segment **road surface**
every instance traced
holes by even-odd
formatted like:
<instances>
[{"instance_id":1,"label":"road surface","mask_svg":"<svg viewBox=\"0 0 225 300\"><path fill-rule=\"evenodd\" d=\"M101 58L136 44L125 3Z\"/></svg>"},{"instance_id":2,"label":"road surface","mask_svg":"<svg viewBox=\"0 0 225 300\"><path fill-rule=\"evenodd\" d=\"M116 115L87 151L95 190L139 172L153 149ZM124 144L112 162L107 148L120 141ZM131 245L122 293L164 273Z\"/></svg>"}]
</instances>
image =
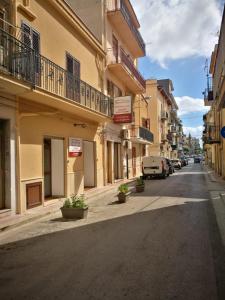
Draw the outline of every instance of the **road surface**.
<instances>
[{"instance_id":1,"label":"road surface","mask_svg":"<svg viewBox=\"0 0 225 300\"><path fill-rule=\"evenodd\" d=\"M223 262L220 257L223 250L217 230L214 213L209 200L209 195L205 179L205 175L200 164L191 164L167 179L153 180L146 181L146 188L144 193L134 194L126 204L117 204L113 198L102 199L91 205L89 219L64 223L57 214L1 235L0 258L0 299L35 299L118 300L122 299L135 300L170 300L208 300L225 299L222 281L223 275L220 267Z\"/></svg>"}]
</instances>

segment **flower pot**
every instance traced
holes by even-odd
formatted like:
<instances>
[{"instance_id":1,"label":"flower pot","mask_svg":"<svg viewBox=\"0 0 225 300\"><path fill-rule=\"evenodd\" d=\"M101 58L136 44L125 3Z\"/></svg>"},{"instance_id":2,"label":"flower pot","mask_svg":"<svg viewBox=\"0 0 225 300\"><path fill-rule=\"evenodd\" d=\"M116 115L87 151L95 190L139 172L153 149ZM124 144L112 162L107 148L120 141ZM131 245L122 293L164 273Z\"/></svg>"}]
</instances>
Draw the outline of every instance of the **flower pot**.
<instances>
[{"instance_id":1,"label":"flower pot","mask_svg":"<svg viewBox=\"0 0 225 300\"><path fill-rule=\"evenodd\" d=\"M118 196L118 200L120 203L124 203L128 200L130 193L131 192L125 193L120 192L117 196Z\"/></svg>"},{"instance_id":2,"label":"flower pot","mask_svg":"<svg viewBox=\"0 0 225 300\"><path fill-rule=\"evenodd\" d=\"M143 185L136 185L136 192L143 192L144 191L144 187L146 186Z\"/></svg>"},{"instance_id":3,"label":"flower pot","mask_svg":"<svg viewBox=\"0 0 225 300\"><path fill-rule=\"evenodd\" d=\"M84 208L71 208L61 207L61 210L63 218L70 219L79 219L86 218L87 216L88 211L88 207Z\"/></svg>"}]
</instances>

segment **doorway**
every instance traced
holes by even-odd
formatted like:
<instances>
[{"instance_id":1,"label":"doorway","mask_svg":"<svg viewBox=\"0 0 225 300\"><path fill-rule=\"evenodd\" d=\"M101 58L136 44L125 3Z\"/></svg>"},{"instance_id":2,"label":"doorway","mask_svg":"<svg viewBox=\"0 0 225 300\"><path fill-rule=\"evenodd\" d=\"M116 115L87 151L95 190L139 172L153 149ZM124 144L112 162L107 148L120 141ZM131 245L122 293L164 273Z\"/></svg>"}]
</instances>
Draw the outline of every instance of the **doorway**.
<instances>
[{"instance_id":1,"label":"doorway","mask_svg":"<svg viewBox=\"0 0 225 300\"><path fill-rule=\"evenodd\" d=\"M0 120L0 209L4 209L5 207L5 125L6 125L4 120Z\"/></svg>"},{"instance_id":2,"label":"doorway","mask_svg":"<svg viewBox=\"0 0 225 300\"><path fill-rule=\"evenodd\" d=\"M107 142L107 183L112 183L112 142L108 141Z\"/></svg>"},{"instance_id":3,"label":"doorway","mask_svg":"<svg viewBox=\"0 0 225 300\"><path fill-rule=\"evenodd\" d=\"M114 179L117 180L121 178L121 144L117 143L114 143Z\"/></svg>"},{"instance_id":4,"label":"doorway","mask_svg":"<svg viewBox=\"0 0 225 300\"><path fill-rule=\"evenodd\" d=\"M63 197L65 193L64 190L64 140L57 138L45 138L44 141L44 191L45 201L52 198L56 198Z\"/></svg>"},{"instance_id":5,"label":"doorway","mask_svg":"<svg viewBox=\"0 0 225 300\"><path fill-rule=\"evenodd\" d=\"M136 147L132 147L132 162L133 176L134 178L136 175Z\"/></svg>"},{"instance_id":6,"label":"doorway","mask_svg":"<svg viewBox=\"0 0 225 300\"><path fill-rule=\"evenodd\" d=\"M83 142L84 154L84 187L89 188L95 187L95 143L90 141L85 141Z\"/></svg>"}]
</instances>

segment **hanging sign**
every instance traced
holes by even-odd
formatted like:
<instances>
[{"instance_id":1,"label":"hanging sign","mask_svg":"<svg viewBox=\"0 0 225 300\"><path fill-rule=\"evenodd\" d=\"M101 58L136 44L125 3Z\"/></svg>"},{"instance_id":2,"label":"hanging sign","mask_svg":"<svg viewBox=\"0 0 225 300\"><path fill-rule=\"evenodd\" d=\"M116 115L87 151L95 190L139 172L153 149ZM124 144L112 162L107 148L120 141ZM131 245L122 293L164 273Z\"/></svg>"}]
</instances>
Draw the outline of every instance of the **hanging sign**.
<instances>
[{"instance_id":1,"label":"hanging sign","mask_svg":"<svg viewBox=\"0 0 225 300\"><path fill-rule=\"evenodd\" d=\"M114 98L114 115L113 117L114 123L131 123L132 121L131 102L131 96L126 96L122 97L118 97Z\"/></svg>"},{"instance_id":2,"label":"hanging sign","mask_svg":"<svg viewBox=\"0 0 225 300\"><path fill-rule=\"evenodd\" d=\"M69 153L69 157L77 157L82 155L82 139L75 138L69 137L69 147L68 151Z\"/></svg>"},{"instance_id":3,"label":"hanging sign","mask_svg":"<svg viewBox=\"0 0 225 300\"><path fill-rule=\"evenodd\" d=\"M220 132L222 137L225 138L225 125L221 130L221 132Z\"/></svg>"}]
</instances>

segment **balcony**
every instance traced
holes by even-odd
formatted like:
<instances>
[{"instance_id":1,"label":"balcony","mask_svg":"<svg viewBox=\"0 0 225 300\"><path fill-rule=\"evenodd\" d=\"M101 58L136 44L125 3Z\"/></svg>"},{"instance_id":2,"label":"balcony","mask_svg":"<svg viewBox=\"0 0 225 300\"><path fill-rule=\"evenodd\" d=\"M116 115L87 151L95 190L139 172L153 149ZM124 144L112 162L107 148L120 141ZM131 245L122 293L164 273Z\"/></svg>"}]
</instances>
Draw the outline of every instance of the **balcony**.
<instances>
[{"instance_id":1,"label":"balcony","mask_svg":"<svg viewBox=\"0 0 225 300\"><path fill-rule=\"evenodd\" d=\"M163 111L161 111L161 120L167 120L168 118L169 117L167 112Z\"/></svg>"},{"instance_id":2,"label":"balcony","mask_svg":"<svg viewBox=\"0 0 225 300\"><path fill-rule=\"evenodd\" d=\"M130 57L125 52L121 47L118 52L118 54L115 54L113 50L108 51L107 55L107 59L108 69L120 80L121 80L128 89L135 94L143 93L145 92L146 84L145 80L137 69Z\"/></svg>"},{"instance_id":3,"label":"balcony","mask_svg":"<svg viewBox=\"0 0 225 300\"><path fill-rule=\"evenodd\" d=\"M145 44L141 35L138 29L139 25L136 16L130 3L128 0L107 0L107 13L108 17L114 28L119 34L121 38L126 44L127 47L135 58L145 56ZM127 8L130 7L130 9Z\"/></svg>"},{"instance_id":4,"label":"balcony","mask_svg":"<svg viewBox=\"0 0 225 300\"><path fill-rule=\"evenodd\" d=\"M138 143L147 144L152 144L154 141L154 137L153 133L146 128L142 127L139 127L133 126L131 132L131 141Z\"/></svg>"},{"instance_id":5,"label":"balcony","mask_svg":"<svg viewBox=\"0 0 225 300\"><path fill-rule=\"evenodd\" d=\"M71 103L98 113L111 117L112 115L112 100L90 85L76 77L42 55L38 54L18 40L4 31L0 29L0 72L7 76L16 80L16 82L20 82L26 84L32 88L33 92L41 90L51 95L56 99L60 101L60 98L66 99ZM39 100L42 100L39 95Z\"/></svg>"},{"instance_id":6,"label":"balcony","mask_svg":"<svg viewBox=\"0 0 225 300\"><path fill-rule=\"evenodd\" d=\"M203 140L204 144L219 144L221 142L220 139L219 131L218 127L213 124L210 124L208 123L204 131L203 132Z\"/></svg>"},{"instance_id":7,"label":"balcony","mask_svg":"<svg viewBox=\"0 0 225 300\"><path fill-rule=\"evenodd\" d=\"M209 77L207 79L207 87L203 93L204 97L204 105L207 106L211 106L213 102L214 99L213 94L212 79L213 78Z\"/></svg>"},{"instance_id":8,"label":"balcony","mask_svg":"<svg viewBox=\"0 0 225 300\"><path fill-rule=\"evenodd\" d=\"M167 134L163 133L161 135L161 141L163 142L167 142L168 141Z\"/></svg>"}]
</instances>

